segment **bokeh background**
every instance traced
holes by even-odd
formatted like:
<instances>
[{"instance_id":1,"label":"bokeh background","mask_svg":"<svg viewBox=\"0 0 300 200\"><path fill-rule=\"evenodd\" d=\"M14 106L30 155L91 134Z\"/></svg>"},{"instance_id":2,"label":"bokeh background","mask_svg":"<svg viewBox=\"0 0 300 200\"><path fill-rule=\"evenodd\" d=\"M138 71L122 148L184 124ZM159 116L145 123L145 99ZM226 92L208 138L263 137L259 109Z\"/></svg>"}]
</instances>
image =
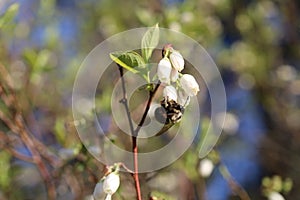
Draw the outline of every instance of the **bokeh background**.
<instances>
[{"instance_id":1,"label":"bokeh background","mask_svg":"<svg viewBox=\"0 0 300 200\"><path fill-rule=\"evenodd\" d=\"M295 0L198 0L155 0L151 1L91 0L49 0L45 1L31 0L0 0L0 90L1 97L0 104L0 140L0 199L47 199L47 189L36 164L29 162L33 154L13 125L8 125L7 118L14 124L18 123L16 115L21 113L27 134L31 137L50 175L55 187L57 199L90 199L96 182L102 177L105 167L91 156L81 144L76 132L75 125L79 123L72 120L71 99L73 83L78 69L84 58L97 44L116 33L133 28L151 26L157 23L162 27L182 32L199 42L210 54L219 68L226 88L228 111L223 133L215 149L208 157L214 164L214 169L208 177L204 177L200 169L201 161L198 157L197 148L201 142L201 137L197 138L193 145L180 159L170 166L157 172L141 175L143 198L148 200L150 195L155 196L159 199L202 199L215 200L240 199L231 186L242 186L236 191L246 191L252 200L266 199L271 190L278 192L288 200L300 199L300 112L299 108L300 92L299 61L300 55L300 3ZM95 110L103 127L117 144L121 143L117 128L113 125L110 113L110 97L113 84L118 78L118 71L113 68L97 92L96 104L102 107ZM129 174L121 174L121 187L113 199L134 199L133 179ZM209 97L205 96L200 121L204 131L209 120ZM130 140L124 144L124 148L130 148ZM84 108L90 106L83 103Z\"/></svg>"}]
</instances>

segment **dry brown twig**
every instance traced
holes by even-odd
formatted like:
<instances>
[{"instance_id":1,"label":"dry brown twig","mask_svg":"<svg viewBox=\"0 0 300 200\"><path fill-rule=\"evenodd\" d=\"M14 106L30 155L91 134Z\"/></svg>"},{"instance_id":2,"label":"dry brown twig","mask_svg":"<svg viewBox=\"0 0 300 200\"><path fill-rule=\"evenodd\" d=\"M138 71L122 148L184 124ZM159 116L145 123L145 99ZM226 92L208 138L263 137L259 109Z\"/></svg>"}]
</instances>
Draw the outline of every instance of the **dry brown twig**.
<instances>
[{"instance_id":1,"label":"dry brown twig","mask_svg":"<svg viewBox=\"0 0 300 200\"><path fill-rule=\"evenodd\" d=\"M234 179L227 168L224 164L220 163L219 170L222 175L227 182L231 189L233 193L237 195L242 200L251 200L248 194L242 186L237 182Z\"/></svg>"},{"instance_id":2,"label":"dry brown twig","mask_svg":"<svg viewBox=\"0 0 300 200\"><path fill-rule=\"evenodd\" d=\"M50 200L55 199L56 195L55 186L51 177L51 175L46 165L43 160L39 150L38 150L36 145L37 138L33 139L34 137L29 131L26 127L24 120L22 116L14 90L13 81L11 77L4 66L0 62L0 73L1 77L0 82L0 97L4 103L9 109L13 111L9 117L2 111L0 109L0 118L11 131L19 136L22 141L28 149L32 155L31 159L28 159L21 154L16 151L10 148L6 148L13 156L21 158L24 160L31 161L37 166L44 181L48 192L48 197ZM5 138L6 138L5 134L0 134ZM47 151L46 149L43 150Z\"/></svg>"}]
</instances>

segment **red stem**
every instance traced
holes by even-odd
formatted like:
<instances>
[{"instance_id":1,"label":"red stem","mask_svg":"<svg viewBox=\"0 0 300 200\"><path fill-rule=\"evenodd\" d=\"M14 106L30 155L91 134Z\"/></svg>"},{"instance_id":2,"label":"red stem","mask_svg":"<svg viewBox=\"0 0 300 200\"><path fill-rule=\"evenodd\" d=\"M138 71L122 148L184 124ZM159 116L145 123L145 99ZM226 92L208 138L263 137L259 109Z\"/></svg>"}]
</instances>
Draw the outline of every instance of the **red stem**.
<instances>
[{"instance_id":1,"label":"red stem","mask_svg":"<svg viewBox=\"0 0 300 200\"><path fill-rule=\"evenodd\" d=\"M123 69L122 67L118 65L119 70L121 79L123 93L123 97L120 102L121 103L124 105L129 123L130 128L132 137L132 148L134 164L134 168L133 177L135 184L137 199L138 200L142 200L141 196L141 192L139 180L138 171L138 157L137 138L133 126L133 124L131 116L129 109L127 98L127 95L126 91L125 82L123 75Z\"/></svg>"},{"instance_id":2,"label":"red stem","mask_svg":"<svg viewBox=\"0 0 300 200\"><path fill-rule=\"evenodd\" d=\"M143 115L140 122L139 123L134 132L134 134L132 137L132 149L134 160L134 174L133 174L135 182L136 189L138 200L142 200L141 196L141 192L139 180L138 173L138 152L137 137L139 132L145 121L147 115L150 108L151 103L154 96L156 92L160 85L160 83L158 83L153 91L150 91L149 96L149 98Z\"/></svg>"},{"instance_id":3,"label":"red stem","mask_svg":"<svg viewBox=\"0 0 300 200\"><path fill-rule=\"evenodd\" d=\"M139 180L138 159L138 152L137 137L140 130L146 118L148 111L149 111L152 100L160 84L161 83L158 83L153 91L150 91L150 93L148 101L143 115L140 122L139 123L135 130L134 131L131 115L129 109L125 84L125 81L123 75L123 69L122 67L118 65L118 66L120 73L121 80L123 93L123 98L120 102L124 105L129 123L132 136L132 148L133 156L134 168L133 177L135 184L137 199L138 200L142 200L141 189Z\"/></svg>"},{"instance_id":4,"label":"red stem","mask_svg":"<svg viewBox=\"0 0 300 200\"><path fill-rule=\"evenodd\" d=\"M132 148L134 163L134 171L133 176L135 183L137 198L138 200L142 200L141 195L141 191L139 179L138 162L138 150L137 141L137 137L132 136Z\"/></svg>"}]
</instances>

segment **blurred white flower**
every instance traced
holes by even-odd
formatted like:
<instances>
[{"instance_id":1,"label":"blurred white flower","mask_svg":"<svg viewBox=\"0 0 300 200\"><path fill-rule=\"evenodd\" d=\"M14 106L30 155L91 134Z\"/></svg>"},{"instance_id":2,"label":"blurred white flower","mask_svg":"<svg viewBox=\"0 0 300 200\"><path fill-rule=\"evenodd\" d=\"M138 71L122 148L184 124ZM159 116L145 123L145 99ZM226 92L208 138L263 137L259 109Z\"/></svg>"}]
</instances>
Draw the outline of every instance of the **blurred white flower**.
<instances>
[{"instance_id":1,"label":"blurred white flower","mask_svg":"<svg viewBox=\"0 0 300 200\"><path fill-rule=\"evenodd\" d=\"M181 24L177 22L171 22L169 25L169 27L171 30L178 31L178 32L181 31Z\"/></svg>"},{"instance_id":2,"label":"blurred white flower","mask_svg":"<svg viewBox=\"0 0 300 200\"><path fill-rule=\"evenodd\" d=\"M107 200L111 200L112 199L112 195L111 194L107 194L106 198L104 199Z\"/></svg>"},{"instance_id":3,"label":"blurred white flower","mask_svg":"<svg viewBox=\"0 0 300 200\"><path fill-rule=\"evenodd\" d=\"M181 54L177 51L174 51L170 54L169 58L170 56L170 60L172 64L172 65L177 71L181 72L184 68L184 60Z\"/></svg>"},{"instance_id":4,"label":"blurred white flower","mask_svg":"<svg viewBox=\"0 0 300 200\"><path fill-rule=\"evenodd\" d=\"M185 93L184 90L179 90L178 92L177 103L178 103L183 106L187 106L190 102L190 96Z\"/></svg>"},{"instance_id":5,"label":"blurred white flower","mask_svg":"<svg viewBox=\"0 0 300 200\"><path fill-rule=\"evenodd\" d=\"M177 92L175 88L174 87L170 85L171 86L166 86L163 91L163 95L164 97L168 97L170 101L171 99L177 102Z\"/></svg>"},{"instance_id":6,"label":"blurred white flower","mask_svg":"<svg viewBox=\"0 0 300 200\"><path fill-rule=\"evenodd\" d=\"M168 58L163 58L163 60L162 58L158 64L157 73L159 79L161 83L164 83L169 84L170 82L170 78L171 74L172 66Z\"/></svg>"},{"instance_id":7,"label":"blurred white flower","mask_svg":"<svg viewBox=\"0 0 300 200\"><path fill-rule=\"evenodd\" d=\"M182 23L187 23L191 22L194 18L194 14L191 12L183 12L181 16L181 19Z\"/></svg>"},{"instance_id":8,"label":"blurred white flower","mask_svg":"<svg viewBox=\"0 0 300 200\"><path fill-rule=\"evenodd\" d=\"M213 162L209 159L206 158L202 160L201 159L198 170L199 172L202 176L202 177L206 178L210 176L214 168L214 166Z\"/></svg>"},{"instance_id":9,"label":"blurred white flower","mask_svg":"<svg viewBox=\"0 0 300 200\"><path fill-rule=\"evenodd\" d=\"M105 200L111 200L111 196L116 192L119 187L120 183L120 179L119 174L115 173L117 172L113 172L108 175L109 176L104 177L104 181L103 179L96 184L94 191L93 196L95 200L103 200L105 196Z\"/></svg>"},{"instance_id":10,"label":"blurred white flower","mask_svg":"<svg viewBox=\"0 0 300 200\"><path fill-rule=\"evenodd\" d=\"M185 74L181 77L180 82L181 86L187 95L191 96L195 96L200 91L199 86L195 79L192 75L186 74Z\"/></svg>"},{"instance_id":11,"label":"blurred white flower","mask_svg":"<svg viewBox=\"0 0 300 200\"><path fill-rule=\"evenodd\" d=\"M106 194L103 189L103 181L101 181L97 183L94 189L93 195L94 199L95 200L103 200L106 195Z\"/></svg>"},{"instance_id":12,"label":"blurred white flower","mask_svg":"<svg viewBox=\"0 0 300 200\"><path fill-rule=\"evenodd\" d=\"M111 195L115 193L117 190L120 184L120 178L118 174L114 172L113 172L109 174L105 179L103 183L103 188L104 192Z\"/></svg>"},{"instance_id":13,"label":"blurred white flower","mask_svg":"<svg viewBox=\"0 0 300 200\"><path fill-rule=\"evenodd\" d=\"M268 200L285 200L285 199L280 193L273 191L268 195Z\"/></svg>"},{"instance_id":14,"label":"blurred white flower","mask_svg":"<svg viewBox=\"0 0 300 200\"><path fill-rule=\"evenodd\" d=\"M233 113L227 112L219 112L221 113L217 113L215 119L216 124L219 128L223 129L225 134L233 135L237 133L239 126L240 122L238 116Z\"/></svg>"}]
</instances>

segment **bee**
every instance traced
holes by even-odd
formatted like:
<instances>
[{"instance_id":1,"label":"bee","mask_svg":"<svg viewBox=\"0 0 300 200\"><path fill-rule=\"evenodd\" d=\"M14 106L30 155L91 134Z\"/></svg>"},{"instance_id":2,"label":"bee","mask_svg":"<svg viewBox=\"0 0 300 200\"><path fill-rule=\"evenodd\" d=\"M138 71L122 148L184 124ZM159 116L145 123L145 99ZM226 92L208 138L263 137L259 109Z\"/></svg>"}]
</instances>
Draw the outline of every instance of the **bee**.
<instances>
[{"instance_id":1,"label":"bee","mask_svg":"<svg viewBox=\"0 0 300 200\"><path fill-rule=\"evenodd\" d=\"M155 135L158 136L162 134L172 127L175 124L180 122L182 118L184 111L184 107L173 100L168 98L169 97L164 97L162 101L160 102L161 106L162 107L158 107L155 111L155 117L157 121L163 124L164 124L163 128Z\"/></svg>"}]
</instances>

